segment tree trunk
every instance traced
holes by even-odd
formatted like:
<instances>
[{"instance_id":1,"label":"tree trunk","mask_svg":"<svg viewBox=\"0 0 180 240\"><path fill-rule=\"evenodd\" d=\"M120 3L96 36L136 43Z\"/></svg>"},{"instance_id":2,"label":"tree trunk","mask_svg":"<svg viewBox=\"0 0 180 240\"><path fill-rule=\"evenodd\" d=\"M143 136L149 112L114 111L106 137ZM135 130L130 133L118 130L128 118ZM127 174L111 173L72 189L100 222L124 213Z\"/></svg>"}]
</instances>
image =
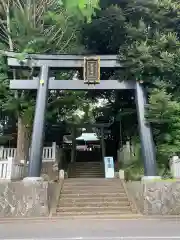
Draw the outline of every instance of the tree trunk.
<instances>
[{"instance_id":1,"label":"tree trunk","mask_svg":"<svg viewBox=\"0 0 180 240\"><path fill-rule=\"evenodd\" d=\"M22 160L26 160L24 161L27 162L29 157L30 138L30 132L31 132L29 127L23 123L23 121L22 117L19 116L18 119L18 126L17 143L17 153L16 158L18 161Z\"/></svg>"}]
</instances>

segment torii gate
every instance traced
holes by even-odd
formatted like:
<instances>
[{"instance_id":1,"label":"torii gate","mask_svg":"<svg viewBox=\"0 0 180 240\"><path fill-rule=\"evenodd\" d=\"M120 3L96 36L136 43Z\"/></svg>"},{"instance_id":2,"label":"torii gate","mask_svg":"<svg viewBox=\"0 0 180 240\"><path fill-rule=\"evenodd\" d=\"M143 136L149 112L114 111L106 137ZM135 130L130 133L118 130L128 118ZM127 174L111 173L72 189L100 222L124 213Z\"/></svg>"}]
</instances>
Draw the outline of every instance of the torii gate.
<instances>
[{"instance_id":1,"label":"torii gate","mask_svg":"<svg viewBox=\"0 0 180 240\"><path fill-rule=\"evenodd\" d=\"M22 90L37 89L37 94L35 114L32 137L28 177L39 177L41 171L42 155L44 132L45 116L48 94L48 90L117 90L134 89L136 94L136 104L138 119L141 143L142 155L144 164L145 176L150 177L156 177L156 157L154 144L150 124L145 121L145 106L147 103L147 98L143 84L135 80L122 81L116 80L100 80L100 68L120 68L121 66L117 59L117 55L110 55L94 56L86 58L86 56L78 55L52 55L30 54L22 61L17 59L17 53L7 53L9 66L21 68L30 66L33 67L38 67L41 69L39 79L21 80L10 80L10 88L13 89ZM75 69L84 68L84 80L55 80L49 76L50 68L69 69Z\"/></svg>"}]
</instances>

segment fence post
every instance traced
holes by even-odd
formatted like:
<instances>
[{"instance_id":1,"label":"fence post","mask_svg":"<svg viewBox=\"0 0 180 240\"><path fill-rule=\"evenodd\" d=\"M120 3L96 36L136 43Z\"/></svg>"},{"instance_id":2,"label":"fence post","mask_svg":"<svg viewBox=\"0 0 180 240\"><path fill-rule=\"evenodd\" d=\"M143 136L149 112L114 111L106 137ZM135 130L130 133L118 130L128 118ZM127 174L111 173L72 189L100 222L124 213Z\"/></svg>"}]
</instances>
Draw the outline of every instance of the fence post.
<instances>
[{"instance_id":1,"label":"fence post","mask_svg":"<svg viewBox=\"0 0 180 240\"><path fill-rule=\"evenodd\" d=\"M11 180L13 176L12 177L13 173L13 169L14 165L13 162L14 164L14 159L12 157L8 157L7 172L6 179Z\"/></svg>"},{"instance_id":2,"label":"fence post","mask_svg":"<svg viewBox=\"0 0 180 240\"><path fill-rule=\"evenodd\" d=\"M170 166L171 174L172 174L174 178L179 179L180 177L180 158L177 156L173 156L170 162Z\"/></svg>"},{"instance_id":3,"label":"fence post","mask_svg":"<svg viewBox=\"0 0 180 240\"><path fill-rule=\"evenodd\" d=\"M56 161L56 142L53 142L52 145L52 158L54 161L55 163Z\"/></svg>"},{"instance_id":4,"label":"fence post","mask_svg":"<svg viewBox=\"0 0 180 240\"><path fill-rule=\"evenodd\" d=\"M4 147L2 146L0 146L0 159L3 159L3 151Z\"/></svg>"}]
</instances>

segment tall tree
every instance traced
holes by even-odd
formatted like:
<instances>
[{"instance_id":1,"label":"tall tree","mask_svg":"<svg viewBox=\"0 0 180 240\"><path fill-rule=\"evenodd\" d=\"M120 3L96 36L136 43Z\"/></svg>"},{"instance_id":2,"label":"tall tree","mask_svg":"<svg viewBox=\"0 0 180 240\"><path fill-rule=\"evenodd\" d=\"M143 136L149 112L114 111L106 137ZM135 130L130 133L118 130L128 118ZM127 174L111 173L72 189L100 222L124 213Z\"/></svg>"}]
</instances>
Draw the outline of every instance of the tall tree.
<instances>
[{"instance_id":1,"label":"tall tree","mask_svg":"<svg viewBox=\"0 0 180 240\"><path fill-rule=\"evenodd\" d=\"M94 5L88 4L84 1L76 1L76 5L69 2L71 1L45 0L0 0L0 37L1 49L21 53L17 55L18 58L22 58L29 53L69 53L82 52L82 48L79 42L79 31L82 20L82 16L89 18L93 12ZM27 159L28 153L35 102L36 93L32 91L26 91L17 92L14 96L14 91L10 91L8 88L9 83L7 80L7 69L3 58L0 58L4 65L1 65L1 84L0 88L3 93L1 96L1 105L4 112L11 112L18 118L18 132L17 155L17 159ZM78 107L77 102L81 99L80 95L73 92L66 93L62 92L50 92L48 108L52 113L47 116L56 117L61 119L66 116L67 111L70 112L74 111ZM37 74L31 68L30 71L23 71L19 72L13 71L13 78L23 77L24 78L31 78ZM63 73L64 78L69 79L72 73ZM71 11L76 8L80 11Z\"/></svg>"},{"instance_id":2,"label":"tall tree","mask_svg":"<svg viewBox=\"0 0 180 240\"><path fill-rule=\"evenodd\" d=\"M150 115L155 116L157 112L161 112L161 103L166 102L169 98L170 104L167 108L172 118L177 119L179 114L178 110L179 98L179 68L180 64L179 45L179 39L180 5L178 0L149 0L145 1L141 0L119 0L109 1L100 1L104 3L103 10L99 12L97 16L85 29L85 43L89 50L95 51L99 54L108 53L114 53L118 54L122 67L118 73L116 73L116 77L127 80L132 79L141 80L153 91L149 93L150 95L150 101L152 105L156 98L157 104L153 105ZM170 131L179 125L173 122L173 128L165 128L167 123L160 122L160 116L156 115L159 120L159 124L155 124L152 119L157 146L159 143L158 152L162 155L163 151L162 149L164 143L164 149L168 147L168 154L178 148L178 136L176 136L175 141L167 142L164 137L159 141L159 136L164 136L170 133L172 139L175 133ZM116 106L115 101L111 106L111 110ZM174 107L171 112L169 107L172 103ZM159 87L159 80L163 86ZM155 92L160 88L162 91ZM165 111L166 116L169 114ZM119 25L115 25L118 21ZM112 6L113 3L117 5ZM157 136L158 131L160 135ZM177 135L180 133L177 131ZM128 100L126 99L129 106Z\"/></svg>"}]
</instances>

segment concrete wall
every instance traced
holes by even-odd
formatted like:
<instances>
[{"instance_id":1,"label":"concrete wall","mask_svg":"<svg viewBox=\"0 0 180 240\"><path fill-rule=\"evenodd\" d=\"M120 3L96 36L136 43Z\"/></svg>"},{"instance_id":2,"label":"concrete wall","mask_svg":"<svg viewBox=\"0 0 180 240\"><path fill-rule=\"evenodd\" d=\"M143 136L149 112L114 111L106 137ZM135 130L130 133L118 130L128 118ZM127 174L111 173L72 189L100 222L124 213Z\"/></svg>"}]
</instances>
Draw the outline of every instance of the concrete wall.
<instances>
[{"instance_id":1,"label":"concrete wall","mask_svg":"<svg viewBox=\"0 0 180 240\"><path fill-rule=\"evenodd\" d=\"M8 182L0 182L0 217L47 217L55 213L59 195L63 185L63 180L57 183L39 182ZM134 200L134 202L141 213L147 215L180 215L180 181L168 181L146 182L142 182L127 182L126 185L129 194Z\"/></svg>"},{"instance_id":2,"label":"concrete wall","mask_svg":"<svg viewBox=\"0 0 180 240\"><path fill-rule=\"evenodd\" d=\"M180 181L176 181L168 180L170 181L161 181L153 182L155 181L144 182L128 182L126 183L127 189L129 193L133 198L136 205L142 214L149 215L180 215Z\"/></svg>"},{"instance_id":3,"label":"concrete wall","mask_svg":"<svg viewBox=\"0 0 180 240\"><path fill-rule=\"evenodd\" d=\"M41 216L48 217L52 211L56 206L57 202L57 194L59 197L60 190L62 186L63 182L58 183L38 182L20 182L0 182L0 217L43 217Z\"/></svg>"}]
</instances>

